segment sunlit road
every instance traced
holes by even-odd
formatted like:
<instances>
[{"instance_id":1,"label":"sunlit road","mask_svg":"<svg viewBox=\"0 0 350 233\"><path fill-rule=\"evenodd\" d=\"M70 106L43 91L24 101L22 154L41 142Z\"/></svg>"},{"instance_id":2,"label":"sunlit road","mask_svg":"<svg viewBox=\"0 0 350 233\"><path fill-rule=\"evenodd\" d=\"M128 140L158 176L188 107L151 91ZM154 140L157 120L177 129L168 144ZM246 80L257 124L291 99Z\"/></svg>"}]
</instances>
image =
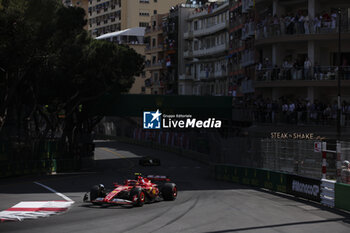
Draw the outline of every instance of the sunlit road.
<instances>
[{"instance_id":1,"label":"sunlit road","mask_svg":"<svg viewBox=\"0 0 350 233\"><path fill-rule=\"evenodd\" d=\"M0 210L5 210L21 201L34 201L57 200L61 197L32 182L37 181L67 196L75 202L69 210L62 214L34 220L25 220L21 222L8 222L0 223L0 232L48 232L52 233L73 232L205 232L303 232L350 232L350 216L339 212L332 212L316 204L311 204L243 186L217 181L211 178L211 171L209 166L169 153L157 151L136 146L112 142L97 142L95 154L96 165L94 170L73 174L64 174L52 176L3 179L0 183ZM132 177L134 172L141 172L145 174L151 174L168 175L178 185L179 193L177 200L173 202L161 202L145 205L139 208L111 207L107 208L93 207L82 202L83 195L94 184L103 183L107 187L128 177ZM162 163L160 167L139 167L138 162L139 156L149 155L160 158Z\"/></svg>"}]
</instances>

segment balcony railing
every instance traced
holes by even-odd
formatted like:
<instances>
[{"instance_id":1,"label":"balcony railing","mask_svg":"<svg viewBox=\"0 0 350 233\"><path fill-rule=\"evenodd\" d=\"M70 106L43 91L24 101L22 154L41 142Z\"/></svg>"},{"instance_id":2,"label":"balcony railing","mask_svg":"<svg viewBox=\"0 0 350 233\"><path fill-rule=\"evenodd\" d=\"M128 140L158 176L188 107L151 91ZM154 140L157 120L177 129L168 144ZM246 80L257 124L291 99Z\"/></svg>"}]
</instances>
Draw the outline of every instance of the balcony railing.
<instances>
[{"instance_id":1,"label":"balcony railing","mask_svg":"<svg viewBox=\"0 0 350 233\"><path fill-rule=\"evenodd\" d=\"M338 66L318 66L316 67L312 67L308 69L304 69L303 67L279 68L280 67L272 68L265 68L260 70L256 70L256 81L268 81L291 80L320 80L318 81L336 80L338 77ZM350 80L350 66L341 67L341 79L346 80Z\"/></svg>"},{"instance_id":2,"label":"balcony railing","mask_svg":"<svg viewBox=\"0 0 350 233\"><path fill-rule=\"evenodd\" d=\"M255 64L255 51L253 50L245 50L242 54L241 64L243 67L248 66L254 64Z\"/></svg>"},{"instance_id":3,"label":"balcony railing","mask_svg":"<svg viewBox=\"0 0 350 233\"><path fill-rule=\"evenodd\" d=\"M302 24L289 24L288 26L283 22L277 24L265 25L256 25L256 33L255 35L257 40L265 39L270 38L282 36L300 35L304 35L327 34L333 34L338 33L338 25L336 24L333 25L325 23L319 24L316 25L313 21L309 21ZM349 29L342 25L342 33L349 33Z\"/></svg>"},{"instance_id":4,"label":"balcony railing","mask_svg":"<svg viewBox=\"0 0 350 233\"><path fill-rule=\"evenodd\" d=\"M145 35L150 33L157 32L161 32L163 31L163 27L159 25L159 26L152 27L154 26L150 27L147 27L145 31Z\"/></svg>"},{"instance_id":5,"label":"balcony railing","mask_svg":"<svg viewBox=\"0 0 350 233\"><path fill-rule=\"evenodd\" d=\"M312 107L308 107L302 104L301 108L290 111L289 110L283 111L281 107L277 105L277 108L268 108L264 105L259 107L239 108L234 107L232 112L232 116L233 120L238 121L248 121L253 122L256 124L269 124L276 125L286 124L290 125L313 126L335 126L337 122L337 110L336 112L337 106L333 104L322 104L323 108L318 103L309 105ZM342 111L341 116L341 123L342 127L350 127L350 112ZM291 139L295 138L295 139L299 136L296 134L291 134L293 135L288 135ZM342 106L342 109L346 109L350 106Z\"/></svg>"},{"instance_id":6,"label":"balcony railing","mask_svg":"<svg viewBox=\"0 0 350 233\"><path fill-rule=\"evenodd\" d=\"M227 28L229 23L227 22L222 22L220 23L211 25L208 27L196 30L193 31L193 36L201 36L205 35L212 34L219 31L224 29Z\"/></svg>"},{"instance_id":7,"label":"balcony railing","mask_svg":"<svg viewBox=\"0 0 350 233\"><path fill-rule=\"evenodd\" d=\"M253 0L242 0L242 11L243 13L247 12L254 7L255 1Z\"/></svg>"},{"instance_id":8,"label":"balcony railing","mask_svg":"<svg viewBox=\"0 0 350 233\"><path fill-rule=\"evenodd\" d=\"M206 56L215 54L220 53L226 51L228 48L227 44L221 44L211 48L205 49L194 50L193 52L193 56Z\"/></svg>"},{"instance_id":9,"label":"balcony railing","mask_svg":"<svg viewBox=\"0 0 350 233\"><path fill-rule=\"evenodd\" d=\"M207 5L200 8L196 8L198 9L197 11L193 11L191 15L190 14L189 19L192 19L198 17L205 16L205 15L214 13L221 10L222 9L228 6L229 2L228 0L223 0L220 2L224 2L220 5L219 5L216 3L209 8Z\"/></svg>"},{"instance_id":10,"label":"balcony railing","mask_svg":"<svg viewBox=\"0 0 350 233\"><path fill-rule=\"evenodd\" d=\"M254 22L250 22L250 23L245 24L242 29L242 40L244 40L250 37L255 36L255 24Z\"/></svg>"},{"instance_id":11,"label":"balcony railing","mask_svg":"<svg viewBox=\"0 0 350 233\"><path fill-rule=\"evenodd\" d=\"M184 53L183 53L185 58L190 57L194 56L193 55L193 51L191 50L187 50L189 51L184 51Z\"/></svg>"},{"instance_id":12,"label":"balcony railing","mask_svg":"<svg viewBox=\"0 0 350 233\"><path fill-rule=\"evenodd\" d=\"M146 47L145 51L147 52L151 52L157 50L163 50L164 49L164 45L162 44L158 45L153 47L149 46Z\"/></svg>"}]
</instances>

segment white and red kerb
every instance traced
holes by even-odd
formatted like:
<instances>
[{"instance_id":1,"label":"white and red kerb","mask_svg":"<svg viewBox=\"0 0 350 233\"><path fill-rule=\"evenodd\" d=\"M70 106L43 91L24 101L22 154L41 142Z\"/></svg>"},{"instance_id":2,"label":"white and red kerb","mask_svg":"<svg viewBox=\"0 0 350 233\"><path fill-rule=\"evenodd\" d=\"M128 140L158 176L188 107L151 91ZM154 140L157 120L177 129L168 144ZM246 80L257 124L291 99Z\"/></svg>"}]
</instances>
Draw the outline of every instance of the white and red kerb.
<instances>
[{"instance_id":1,"label":"white and red kerb","mask_svg":"<svg viewBox=\"0 0 350 233\"><path fill-rule=\"evenodd\" d=\"M0 222L9 221L21 221L25 219L35 219L41 217L46 217L57 214L62 213L68 210L68 208L75 202L65 201L25 201L19 203L12 207L6 210L0 212Z\"/></svg>"}]
</instances>

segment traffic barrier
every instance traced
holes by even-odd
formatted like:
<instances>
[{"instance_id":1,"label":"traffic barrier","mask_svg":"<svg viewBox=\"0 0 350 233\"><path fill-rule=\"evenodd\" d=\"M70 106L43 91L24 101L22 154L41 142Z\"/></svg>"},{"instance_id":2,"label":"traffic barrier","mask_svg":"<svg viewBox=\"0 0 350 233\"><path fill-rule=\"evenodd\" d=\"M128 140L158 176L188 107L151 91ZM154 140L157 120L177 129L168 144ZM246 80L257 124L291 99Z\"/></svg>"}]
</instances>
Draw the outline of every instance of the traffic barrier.
<instances>
[{"instance_id":1,"label":"traffic barrier","mask_svg":"<svg viewBox=\"0 0 350 233\"><path fill-rule=\"evenodd\" d=\"M287 189L286 184L286 174L262 169L258 169L245 167L241 167L229 165L215 165L215 175L216 179L221 180L229 181L245 185L248 185L256 187L268 189L274 191L282 192L286 192Z\"/></svg>"},{"instance_id":2,"label":"traffic barrier","mask_svg":"<svg viewBox=\"0 0 350 233\"><path fill-rule=\"evenodd\" d=\"M0 162L0 176L1 178L14 176L18 176L32 174L48 174L56 172L67 171L71 171L79 169L80 161L72 159L45 159L41 160L17 161L4 161Z\"/></svg>"},{"instance_id":3,"label":"traffic barrier","mask_svg":"<svg viewBox=\"0 0 350 233\"><path fill-rule=\"evenodd\" d=\"M337 183L335 185L335 207L341 209L345 210L350 211L350 185L347 184Z\"/></svg>"},{"instance_id":4,"label":"traffic barrier","mask_svg":"<svg viewBox=\"0 0 350 233\"><path fill-rule=\"evenodd\" d=\"M320 193L321 202L323 205L328 206L333 208L335 205L335 185L336 181L324 179L322 179L321 182L321 195Z\"/></svg>"}]
</instances>

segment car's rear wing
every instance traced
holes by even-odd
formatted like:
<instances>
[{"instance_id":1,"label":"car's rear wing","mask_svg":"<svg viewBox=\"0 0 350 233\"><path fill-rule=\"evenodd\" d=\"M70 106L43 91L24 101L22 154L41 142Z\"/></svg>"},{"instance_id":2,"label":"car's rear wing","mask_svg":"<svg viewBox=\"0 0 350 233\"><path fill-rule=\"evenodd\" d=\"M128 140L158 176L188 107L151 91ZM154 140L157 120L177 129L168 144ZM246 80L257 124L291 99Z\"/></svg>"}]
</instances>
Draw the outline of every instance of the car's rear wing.
<instances>
[{"instance_id":1,"label":"car's rear wing","mask_svg":"<svg viewBox=\"0 0 350 233\"><path fill-rule=\"evenodd\" d=\"M146 178L152 181L164 181L169 182L170 180L167 176L161 175L147 175Z\"/></svg>"}]
</instances>

